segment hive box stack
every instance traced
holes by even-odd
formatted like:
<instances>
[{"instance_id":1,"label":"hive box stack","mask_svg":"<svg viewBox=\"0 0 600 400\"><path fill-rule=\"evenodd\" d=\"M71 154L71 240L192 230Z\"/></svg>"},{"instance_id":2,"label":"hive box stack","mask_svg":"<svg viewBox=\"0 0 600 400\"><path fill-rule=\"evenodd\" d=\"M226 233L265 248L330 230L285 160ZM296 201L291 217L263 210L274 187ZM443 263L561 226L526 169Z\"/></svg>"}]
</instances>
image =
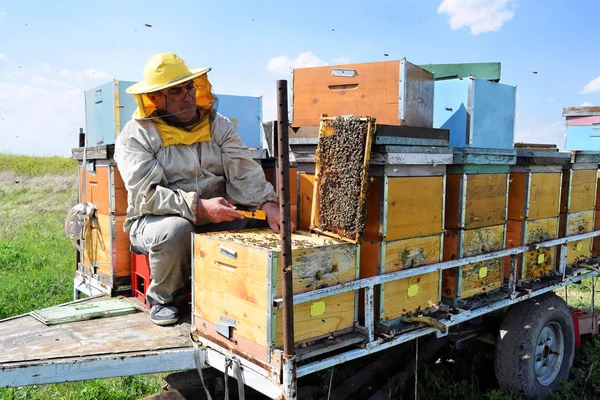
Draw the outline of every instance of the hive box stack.
<instances>
[{"instance_id":1,"label":"hive box stack","mask_svg":"<svg viewBox=\"0 0 600 400\"><path fill-rule=\"evenodd\" d=\"M517 144L517 164L511 167L511 178L509 188L509 196L507 234L507 249L541 242L557 238L559 233L559 223L563 167L570 165L571 152L559 152L555 145L525 144ZM517 256L516 282L518 287L531 286L532 282L546 276L553 275L557 266L556 248L543 248L533 251L529 251ZM510 269L510 258L506 258L504 276L508 281Z\"/></svg>"},{"instance_id":2,"label":"hive box stack","mask_svg":"<svg viewBox=\"0 0 600 400\"><path fill-rule=\"evenodd\" d=\"M94 205L95 211L84 229L83 242L83 250L76 273L76 281L88 282L97 290L112 295L127 294L131 291L129 236L123 229L127 207L127 194L124 183L113 159L114 145L86 147L86 160L84 165L83 156L84 147L73 149L73 158L79 161L79 202L85 201Z\"/></svg>"},{"instance_id":3,"label":"hive box stack","mask_svg":"<svg viewBox=\"0 0 600 400\"><path fill-rule=\"evenodd\" d=\"M596 222L598 171L598 163L600 159L600 143L597 139L600 132L600 106L580 106L576 107L564 107L563 112L566 122L567 129L566 148L573 153L572 164L564 170L563 181L563 193L561 211L560 233L561 237L589 232L600 227ZM568 243L567 265L588 260L592 254L590 247L594 243L600 243L598 238ZM594 244L594 253L598 252Z\"/></svg>"},{"instance_id":4,"label":"hive box stack","mask_svg":"<svg viewBox=\"0 0 600 400\"><path fill-rule=\"evenodd\" d=\"M311 216L315 179L315 155L321 112L331 117L350 114L375 117L377 127L373 138L369 174L365 228L360 250L361 260L360 277L364 278L439 262L442 257L446 166L454 160L449 145L449 131L442 129L432 129L434 85L433 74L405 60L396 61L296 69L293 76L293 125L290 131L290 144L298 166L299 226L306 229L311 228ZM404 316L433 309L440 303L440 273L433 272L427 274L384 284L375 288L376 306L375 318L382 329Z\"/></svg>"},{"instance_id":5,"label":"hive box stack","mask_svg":"<svg viewBox=\"0 0 600 400\"><path fill-rule=\"evenodd\" d=\"M566 237L590 232L594 230L595 220L598 166L600 159L600 152L572 151L571 164L565 167L563 172L560 223L560 232L559 237ZM569 242L567 249L567 266L580 262L586 262L591 258L593 239L589 238L579 241Z\"/></svg>"},{"instance_id":6,"label":"hive box stack","mask_svg":"<svg viewBox=\"0 0 600 400\"><path fill-rule=\"evenodd\" d=\"M444 261L452 260L500 250L505 247L509 173L510 165L515 165L516 157L513 145L516 87L471 77L462 79L436 80L435 93L434 127L450 130L450 143L454 152L454 164L448 167L445 215L445 226ZM475 296L488 293L501 287L503 272L501 259L495 259L444 271L442 286L442 296L446 302L459 305Z\"/></svg>"}]
</instances>

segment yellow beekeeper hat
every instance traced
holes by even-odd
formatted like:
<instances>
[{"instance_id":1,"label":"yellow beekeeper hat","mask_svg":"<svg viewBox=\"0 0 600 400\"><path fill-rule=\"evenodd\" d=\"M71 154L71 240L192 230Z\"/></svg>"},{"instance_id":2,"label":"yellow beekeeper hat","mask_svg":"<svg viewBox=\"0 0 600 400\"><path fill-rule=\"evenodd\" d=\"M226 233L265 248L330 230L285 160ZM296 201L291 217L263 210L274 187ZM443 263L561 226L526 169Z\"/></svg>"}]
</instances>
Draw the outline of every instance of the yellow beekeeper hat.
<instances>
[{"instance_id":1,"label":"yellow beekeeper hat","mask_svg":"<svg viewBox=\"0 0 600 400\"><path fill-rule=\"evenodd\" d=\"M190 70L183 60L174 53L160 53L153 56L146 64L143 74L144 80L133 85L126 89L126 92L130 94L142 94L149 93L164 89L204 75L209 72L212 68L199 68Z\"/></svg>"}]
</instances>

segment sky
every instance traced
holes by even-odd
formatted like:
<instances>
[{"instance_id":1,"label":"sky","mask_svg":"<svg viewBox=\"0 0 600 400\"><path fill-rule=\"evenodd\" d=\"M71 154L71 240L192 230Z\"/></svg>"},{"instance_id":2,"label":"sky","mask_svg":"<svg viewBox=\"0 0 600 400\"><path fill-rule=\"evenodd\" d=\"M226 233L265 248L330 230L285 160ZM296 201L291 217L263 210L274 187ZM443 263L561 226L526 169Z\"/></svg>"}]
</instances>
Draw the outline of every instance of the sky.
<instances>
[{"instance_id":1,"label":"sky","mask_svg":"<svg viewBox=\"0 0 600 400\"><path fill-rule=\"evenodd\" d=\"M263 121L276 120L276 80L290 78L290 68L406 59L415 64L442 63L502 62L501 83L517 86L517 100L515 140L564 146L565 123L562 111L563 106L600 105L600 55L598 48L600 4L597 0L564 1L506 0L488 0L304 1L300 2L266 1L109 1L27 1L0 0L0 153L69 156L72 148L77 146L79 128L85 128L84 92L111 80L140 81L145 64L152 55L161 52L174 52L186 61L189 68L212 67L209 77L216 93L263 97Z\"/></svg>"}]
</instances>

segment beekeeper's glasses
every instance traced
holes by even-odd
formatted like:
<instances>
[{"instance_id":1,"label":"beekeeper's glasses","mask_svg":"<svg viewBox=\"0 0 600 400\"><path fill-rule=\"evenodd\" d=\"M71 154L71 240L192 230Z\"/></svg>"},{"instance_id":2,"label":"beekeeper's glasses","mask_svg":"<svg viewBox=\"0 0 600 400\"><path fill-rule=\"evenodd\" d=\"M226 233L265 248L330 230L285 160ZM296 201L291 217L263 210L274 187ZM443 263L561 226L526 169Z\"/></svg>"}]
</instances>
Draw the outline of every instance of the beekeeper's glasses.
<instances>
[{"instance_id":1,"label":"beekeeper's glasses","mask_svg":"<svg viewBox=\"0 0 600 400\"><path fill-rule=\"evenodd\" d=\"M190 81L190 82L169 88L161 92L170 99L174 101L181 101L185 98L187 94L190 94L192 98L194 98L197 87L194 81Z\"/></svg>"}]
</instances>

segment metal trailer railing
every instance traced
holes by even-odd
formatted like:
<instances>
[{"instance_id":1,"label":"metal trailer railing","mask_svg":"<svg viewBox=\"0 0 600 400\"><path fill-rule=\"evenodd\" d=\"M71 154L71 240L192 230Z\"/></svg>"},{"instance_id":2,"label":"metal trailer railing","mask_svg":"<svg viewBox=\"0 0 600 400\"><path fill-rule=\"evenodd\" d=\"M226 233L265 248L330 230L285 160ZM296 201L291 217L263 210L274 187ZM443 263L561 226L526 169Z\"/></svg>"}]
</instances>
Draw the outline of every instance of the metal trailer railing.
<instances>
[{"instance_id":1,"label":"metal trailer railing","mask_svg":"<svg viewBox=\"0 0 600 400\"><path fill-rule=\"evenodd\" d=\"M293 295L293 305L316 301L332 295L364 289L364 326L357 323L356 329L364 331L366 342L361 348L353 348L338 354L297 366L295 356L283 359L281 370L267 370L249 360L233 354L218 344L206 338L194 339L196 366L200 369L212 367L233 377L237 376L243 379L244 384L273 399L295 400L297 396L297 379L301 377L411 341L427 335L434 334L438 337L447 336L449 328L525 300L598 275L596 270L575 265L567 266L567 243L600 236L600 230L588 233L556 239L534 244L413 268L362 279L304 293ZM421 328L394 336L376 337L374 322L374 286L431 272L442 271L470 264L510 256L509 276L502 288L507 291L507 297L491 304L470 310L456 308L456 312L437 320L446 327L446 333L431 327ZM556 272L556 280L539 289L517 289L517 256L526 252L556 246L561 249ZM599 263L595 260L587 265L596 267ZM229 368L233 363L237 365L237 372ZM279 298L274 301L281 304L284 300Z\"/></svg>"}]
</instances>

